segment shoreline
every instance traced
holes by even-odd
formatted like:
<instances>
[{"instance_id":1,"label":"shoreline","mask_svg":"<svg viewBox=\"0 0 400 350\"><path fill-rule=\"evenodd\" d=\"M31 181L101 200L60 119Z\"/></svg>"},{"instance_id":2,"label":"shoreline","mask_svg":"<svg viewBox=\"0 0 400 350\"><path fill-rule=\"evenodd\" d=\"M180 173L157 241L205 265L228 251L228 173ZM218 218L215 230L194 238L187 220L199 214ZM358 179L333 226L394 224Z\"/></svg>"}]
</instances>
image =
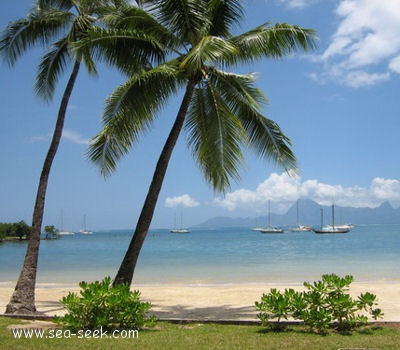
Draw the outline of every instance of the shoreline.
<instances>
[{"instance_id":1,"label":"shoreline","mask_svg":"<svg viewBox=\"0 0 400 350\"><path fill-rule=\"evenodd\" d=\"M254 307L254 302L260 300L263 293L267 293L272 288L283 290L288 287L299 291L304 289L302 283L285 283L278 281L274 283L240 283L218 284L168 283L137 284L132 285L132 289L139 289L141 293L141 300L151 302L153 306L150 313L153 313L161 319L169 320L239 321L257 321L257 312ZM377 295L378 307L383 310L384 318L379 320L383 322L400 322L400 281L395 280L389 281L382 280L378 281L370 281L352 282L349 293L355 298L361 293L370 292ZM66 283L38 283L36 290L36 305L38 310L49 316L60 315L64 314L63 307L59 302L60 299L71 291L80 293L78 284ZM0 314L4 312L7 304L12 294L15 285L11 282L0 282Z\"/></svg>"}]
</instances>

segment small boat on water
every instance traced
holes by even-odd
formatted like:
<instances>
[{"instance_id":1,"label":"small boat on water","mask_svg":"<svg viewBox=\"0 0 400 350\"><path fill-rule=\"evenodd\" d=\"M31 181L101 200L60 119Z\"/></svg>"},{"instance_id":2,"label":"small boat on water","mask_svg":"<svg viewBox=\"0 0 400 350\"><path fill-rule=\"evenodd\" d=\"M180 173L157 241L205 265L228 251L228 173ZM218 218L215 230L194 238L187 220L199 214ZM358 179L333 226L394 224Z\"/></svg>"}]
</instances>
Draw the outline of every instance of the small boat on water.
<instances>
[{"instance_id":1,"label":"small boat on water","mask_svg":"<svg viewBox=\"0 0 400 350\"><path fill-rule=\"evenodd\" d=\"M294 232L308 232L312 230L312 226L300 225L299 216L299 200L297 200L296 206L297 222L297 226L290 228L289 227L289 231Z\"/></svg>"},{"instance_id":2,"label":"small boat on water","mask_svg":"<svg viewBox=\"0 0 400 350\"><path fill-rule=\"evenodd\" d=\"M271 226L270 221L270 201L268 201L268 226L264 228L265 227L257 227L252 229L253 231L257 231L264 234L271 234L284 233L284 229L277 227L275 227Z\"/></svg>"},{"instance_id":3,"label":"small boat on water","mask_svg":"<svg viewBox=\"0 0 400 350\"><path fill-rule=\"evenodd\" d=\"M318 229L313 229L314 232L318 234L334 234L343 233L347 233L351 230L348 228L341 228L329 226L325 226Z\"/></svg>"},{"instance_id":4,"label":"small boat on water","mask_svg":"<svg viewBox=\"0 0 400 350\"><path fill-rule=\"evenodd\" d=\"M350 225L341 225L335 226L334 219L335 218L334 213L334 206L332 203L332 225L328 225L324 226L323 223L323 210L321 207L321 227L319 228L314 228L313 231L318 234L338 234L347 233L350 231L351 227Z\"/></svg>"},{"instance_id":5,"label":"small boat on water","mask_svg":"<svg viewBox=\"0 0 400 350\"><path fill-rule=\"evenodd\" d=\"M57 236L69 236L74 235L74 232L66 231L59 231L57 234Z\"/></svg>"},{"instance_id":6,"label":"small boat on water","mask_svg":"<svg viewBox=\"0 0 400 350\"><path fill-rule=\"evenodd\" d=\"M74 232L66 231L64 231L63 224L63 211L61 211L61 230L57 232L56 236L69 236L74 235Z\"/></svg>"},{"instance_id":7,"label":"small boat on water","mask_svg":"<svg viewBox=\"0 0 400 350\"><path fill-rule=\"evenodd\" d=\"M180 234L190 233L190 230L186 229L171 229L170 232L173 233L182 233Z\"/></svg>"},{"instance_id":8,"label":"small boat on water","mask_svg":"<svg viewBox=\"0 0 400 350\"><path fill-rule=\"evenodd\" d=\"M84 215L83 221L83 225L79 232L82 234L89 235L93 234L93 232L88 230L87 231L86 224L86 215Z\"/></svg>"},{"instance_id":9,"label":"small boat on water","mask_svg":"<svg viewBox=\"0 0 400 350\"><path fill-rule=\"evenodd\" d=\"M258 232L263 233L271 234L276 233L284 233L284 229L276 227L270 227L266 228L262 228L258 230L260 231Z\"/></svg>"},{"instance_id":10,"label":"small boat on water","mask_svg":"<svg viewBox=\"0 0 400 350\"><path fill-rule=\"evenodd\" d=\"M312 231L312 227L311 226L299 225L295 226L297 227L293 227L289 229L292 232L307 232Z\"/></svg>"},{"instance_id":11,"label":"small boat on water","mask_svg":"<svg viewBox=\"0 0 400 350\"><path fill-rule=\"evenodd\" d=\"M176 221L176 214L174 217L174 228L172 229L170 229L170 233L186 234L191 232L189 231L191 230L182 227L183 226L182 223L183 221L182 216L182 214L180 219L181 223L181 227L177 227Z\"/></svg>"}]
</instances>

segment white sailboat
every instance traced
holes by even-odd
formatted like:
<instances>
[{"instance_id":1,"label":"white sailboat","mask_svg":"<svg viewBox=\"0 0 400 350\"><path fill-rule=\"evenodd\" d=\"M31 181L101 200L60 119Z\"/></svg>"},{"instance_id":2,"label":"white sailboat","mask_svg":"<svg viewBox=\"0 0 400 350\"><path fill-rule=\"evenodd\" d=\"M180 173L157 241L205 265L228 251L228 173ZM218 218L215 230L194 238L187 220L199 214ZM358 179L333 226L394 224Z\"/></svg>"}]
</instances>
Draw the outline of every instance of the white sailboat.
<instances>
[{"instance_id":1,"label":"white sailboat","mask_svg":"<svg viewBox=\"0 0 400 350\"><path fill-rule=\"evenodd\" d=\"M61 210L60 226L61 228L59 232L56 234L59 236L69 236L74 235L74 232L66 231L64 230L63 225L63 211Z\"/></svg>"},{"instance_id":2,"label":"white sailboat","mask_svg":"<svg viewBox=\"0 0 400 350\"><path fill-rule=\"evenodd\" d=\"M180 228L177 227L176 218L176 213L174 216L174 228L170 229L171 234L172 233L176 233L185 234L190 233L190 230L182 227L182 214L181 217L181 224Z\"/></svg>"},{"instance_id":3,"label":"white sailboat","mask_svg":"<svg viewBox=\"0 0 400 350\"><path fill-rule=\"evenodd\" d=\"M270 201L268 201L268 226L264 228L260 227L254 228L252 229L261 233L267 234L280 233L284 233L284 230L281 228L276 227L272 227L270 223Z\"/></svg>"},{"instance_id":4,"label":"white sailboat","mask_svg":"<svg viewBox=\"0 0 400 350\"><path fill-rule=\"evenodd\" d=\"M82 234L84 234L88 235L93 234L93 232L88 230L87 231L86 224L86 215L84 215L83 221L83 225L79 232Z\"/></svg>"},{"instance_id":5,"label":"white sailboat","mask_svg":"<svg viewBox=\"0 0 400 350\"><path fill-rule=\"evenodd\" d=\"M350 231L351 227L347 225L345 225L335 226L334 218L335 220L334 211L334 204L332 204L332 225L328 225L324 226L323 223L323 208L321 208L321 227L318 229L313 229L314 232L318 234L330 234L347 233Z\"/></svg>"},{"instance_id":6,"label":"white sailboat","mask_svg":"<svg viewBox=\"0 0 400 350\"><path fill-rule=\"evenodd\" d=\"M296 227L295 227L288 229L292 232L308 232L312 230L312 226L300 225L299 216L299 200L297 200L296 205L297 223Z\"/></svg>"}]
</instances>

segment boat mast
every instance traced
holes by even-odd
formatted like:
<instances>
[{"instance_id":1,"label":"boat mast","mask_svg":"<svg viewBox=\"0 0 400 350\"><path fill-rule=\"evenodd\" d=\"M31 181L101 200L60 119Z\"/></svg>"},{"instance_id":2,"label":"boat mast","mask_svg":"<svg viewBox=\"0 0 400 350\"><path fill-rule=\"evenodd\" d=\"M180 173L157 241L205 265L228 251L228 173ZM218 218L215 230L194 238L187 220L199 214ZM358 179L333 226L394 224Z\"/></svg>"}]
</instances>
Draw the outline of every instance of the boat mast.
<instances>
[{"instance_id":1,"label":"boat mast","mask_svg":"<svg viewBox=\"0 0 400 350\"><path fill-rule=\"evenodd\" d=\"M321 230L323 227L323 209L321 206L320 210L320 214L321 226Z\"/></svg>"},{"instance_id":2,"label":"boat mast","mask_svg":"<svg viewBox=\"0 0 400 350\"><path fill-rule=\"evenodd\" d=\"M334 220L334 204L332 204L332 228L335 229Z\"/></svg>"}]
</instances>

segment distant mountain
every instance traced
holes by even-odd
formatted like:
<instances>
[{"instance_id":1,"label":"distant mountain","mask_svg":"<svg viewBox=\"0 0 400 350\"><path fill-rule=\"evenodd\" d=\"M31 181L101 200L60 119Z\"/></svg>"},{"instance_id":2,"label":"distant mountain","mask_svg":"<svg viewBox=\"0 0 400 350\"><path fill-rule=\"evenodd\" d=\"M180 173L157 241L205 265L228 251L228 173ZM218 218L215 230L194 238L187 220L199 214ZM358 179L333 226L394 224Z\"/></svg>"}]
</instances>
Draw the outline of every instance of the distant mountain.
<instances>
[{"instance_id":1,"label":"distant mountain","mask_svg":"<svg viewBox=\"0 0 400 350\"><path fill-rule=\"evenodd\" d=\"M359 208L335 206L335 224L345 223L360 224L400 224L400 208L394 209L389 202L385 202L377 208ZM311 200L299 200L299 224L306 225L316 226L321 224L321 207L323 211L324 224L331 224L332 220L331 215L331 206L322 206ZM267 222L267 216L240 218L235 218L224 216L209 219L202 223L194 226L195 227L209 228L224 227L244 227L265 226ZM277 226L293 226L297 224L297 202L284 214L271 214L270 220L272 225Z\"/></svg>"}]
</instances>

